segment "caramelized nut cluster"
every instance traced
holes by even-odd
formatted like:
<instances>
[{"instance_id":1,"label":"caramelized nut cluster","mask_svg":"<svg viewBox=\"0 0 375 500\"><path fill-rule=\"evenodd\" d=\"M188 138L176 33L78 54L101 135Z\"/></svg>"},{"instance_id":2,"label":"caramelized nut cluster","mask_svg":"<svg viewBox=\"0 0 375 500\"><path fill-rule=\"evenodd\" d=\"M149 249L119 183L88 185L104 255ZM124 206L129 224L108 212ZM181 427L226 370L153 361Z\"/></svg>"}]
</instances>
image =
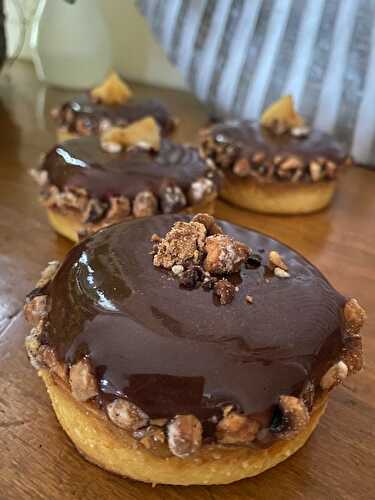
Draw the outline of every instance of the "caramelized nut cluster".
<instances>
[{"instance_id":1,"label":"caramelized nut cluster","mask_svg":"<svg viewBox=\"0 0 375 500\"><path fill-rule=\"evenodd\" d=\"M213 217L207 214L198 214L189 222L177 221L165 237L154 245L153 265L172 271L172 275L178 278L181 287L191 289L201 286L207 290L212 289L220 304L224 305L233 301L235 294L235 287L230 280L230 276L238 272L251 253L251 249L246 245L223 233Z\"/></svg>"}]
</instances>

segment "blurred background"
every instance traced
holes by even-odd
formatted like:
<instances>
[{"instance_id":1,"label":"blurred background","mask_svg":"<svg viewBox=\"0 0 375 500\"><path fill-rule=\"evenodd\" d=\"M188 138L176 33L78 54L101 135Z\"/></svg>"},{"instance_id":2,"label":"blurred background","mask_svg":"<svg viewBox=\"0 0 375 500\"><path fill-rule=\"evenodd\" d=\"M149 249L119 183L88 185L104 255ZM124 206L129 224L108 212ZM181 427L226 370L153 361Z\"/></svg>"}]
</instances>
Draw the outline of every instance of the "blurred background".
<instances>
[{"instance_id":1,"label":"blurred background","mask_svg":"<svg viewBox=\"0 0 375 500\"><path fill-rule=\"evenodd\" d=\"M168 60L162 48L156 41L145 19L135 5L134 0L107 0L103 1L91 0L85 0L88 5L82 5L83 9L97 7L102 14L106 24L111 48L111 56L113 67L127 79L137 81L175 88L185 88L184 80L180 73ZM6 28L8 48L8 55L13 55L16 51L21 39L25 38L19 58L31 60L32 56L32 50L30 44L32 27L38 5L45 3L38 0L4 0L4 8L6 16ZM60 7L64 0L48 0L55 8ZM77 12L78 3L72 7ZM133 50L136 46L136 58Z\"/></svg>"}]
</instances>

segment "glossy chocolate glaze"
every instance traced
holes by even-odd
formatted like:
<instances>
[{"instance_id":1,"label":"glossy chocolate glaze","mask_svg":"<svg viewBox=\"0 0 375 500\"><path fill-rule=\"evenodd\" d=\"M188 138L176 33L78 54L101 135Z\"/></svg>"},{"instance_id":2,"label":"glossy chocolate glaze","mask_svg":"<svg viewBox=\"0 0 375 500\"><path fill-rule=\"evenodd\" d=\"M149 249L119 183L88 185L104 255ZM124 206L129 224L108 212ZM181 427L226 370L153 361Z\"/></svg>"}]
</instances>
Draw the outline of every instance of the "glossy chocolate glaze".
<instances>
[{"instance_id":1,"label":"glossy chocolate glaze","mask_svg":"<svg viewBox=\"0 0 375 500\"><path fill-rule=\"evenodd\" d=\"M120 105L110 105L101 103L97 103L92 100L88 92L78 96L70 101L62 105L61 110L61 119L63 125L68 125L69 131L76 132L75 123L77 119L84 119L88 129L94 134L98 134L100 121L106 119L110 121L112 125L119 125L123 126L151 115L159 124L164 135L171 133L175 127L175 121L163 104L153 99L141 100L132 97L126 104ZM64 118L66 110L71 110L74 114L74 121L68 124Z\"/></svg>"},{"instance_id":2,"label":"glossy chocolate glaze","mask_svg":"<svg viewBox=\"0 0 375 500\"><path fill-rule=\"evenodd\" d=\"M262 152L266 154L266 160L272 160L276 155L281 154L297 155L305 159L306 163L318 157L323 157L338 164L342 163L347 158L348 153L344 146L336 141L331 135L317 130L311 130L308 136L304 138L297 138L289 133L278 135L254 121L245 120L241 121L233 120L214 125L211 129L210 135L219 143L234 145L240 149L243 156L251 155L257 152Z\"/></svg>"},{"instance_id":3,"label":"glossy chocolate glaze","mask_svg":"<svg viewBox=\"0 0 375 500\"><path fill-rule=\"evenodd\" d=\"M206 161L200 157L197 149L192 147L174 143L166 139L162 139L160 151L156 153L137 148L117 153L109 153L103 150L98 139L93 136L69 140L54 147L47 155L41 168L48 172L49 183L56 186L61 190L65 188L78 187L86 189L91 196L105 200L112 196L122 195L132 198L140 191L150 190L157 195L162 187L169 182L176 184L187 193L192 182L207 173L208 169Z\"/></svg>"},{"instance_id":4,"label":"glossy chocolate glaze","mask_svg":"<svg viewBox=\"0 0 375 500\"><path fill-rule=\"evenodd\" d=\"M339 356L342 345L342 309L345 298L335 291L318 270L297 253L280 243L260 233L224 222L219 222L226 233L247 244L262 255L263 264L256 269L243 269L237 278L240 284L233 303L222 306L215 305L213 293L200 288L191 290L179 288L178 283L170 274L152 265L150 236L154 233L164 235L176 220L191 220L186 216L171 216L167 215L122 223L100 231L72 249L48 288L50 307L48 327L44 342L56 348L58 357L69 364L88 354L100 380L101 400L118 396L127 397L153 417L172 417L177 414L194 414L208 425L208 419L221 415L221 406L231 403L247 414L255 415L269 426L273 409L280 395L299 395L304 384L311 380L316 386L324 372ZM267 252L275 248L288 262L291 279L275 278L265 267ZM249 293L253 298L253 305L246 304L245 298Z\"/></svg>"}]
</instances>

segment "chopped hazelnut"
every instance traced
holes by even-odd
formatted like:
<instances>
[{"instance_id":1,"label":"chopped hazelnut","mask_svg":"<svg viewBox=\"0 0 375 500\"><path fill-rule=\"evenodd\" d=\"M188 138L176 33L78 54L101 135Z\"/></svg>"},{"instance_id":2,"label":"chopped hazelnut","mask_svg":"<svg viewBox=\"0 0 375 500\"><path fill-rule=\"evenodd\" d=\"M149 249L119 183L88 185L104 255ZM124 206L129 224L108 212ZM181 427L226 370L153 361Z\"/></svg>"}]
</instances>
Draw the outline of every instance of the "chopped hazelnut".
<instances>
[{"instance_id":1,"label":"chopped hazelnut","mask_svg":"<svg viewBox=\"0 0 375 500\"><path fill-rule=\"evenodd\" d=\"M168 443L170 451L177 457L184 458L198 451L202 443L202 426L199 420L194 415L178 415L168 424Z\"/></svg>"},{"instance_id":2,"label":"chopped hazelnut","mask_svg":"<svg viewBox=\"0 0 375 500\"><path fill-rule=\"evenodd\" d=\"M245 299L248 304L252 304L253 302L253 297L249 295L246 295Z\"/></svg>"},{"instance_id":3,"label":"chopped hazelnut","mask_svg":"<svg viewBox=\"0 0 375 500\"><path fill-rule=\"evenodd\" d=\"M145 448L149 450L156 450L165 443L166 437L164 431L160 427L151 425L147 427L147 428L135 431L133 435L137 439L138 439Z\"/></svg>"},{"instance_id":4,"label":"chopped hazelnut","mask_svg":"<svg viewBox=\"0 0 375 500\"><path fill-rule=\"evenodd\" d=\"M288 271L288 266L277 251L274 250L269 252L268 257L269 264L271 269L273 269L276 267L283 269L284 271Z\"/></svg>"},{"instance_id":5,"label":"chopped hazelnut","mask_svg":"<svg viewBox=\"0 0 375 500\"><path fill-rule=\"evenodd\" d=\"M345 328L347 332L354 335L358 334L364 323L367 318L365 310L363 309L355 298L350 298L346 303L344 307Z\"/></svg>"},{"instance_id":6,"label":"chopped hazelnut","mask_svg":"<svg viewBox=\"0 0 375 500\"><path fill-rule=\"evenodd\" d=\"M206 177L200 177L191 184L188 194L188 198L190 205L194 205L201 202L208 196L214 192L214 184L212 180Z\"/></svg>"},{"instance_id":7,"label":"chopped hazelnut","mask_svg":"<svg viewBox=\"0 0 375 500\"><path fill-rule=\"evenodd\" d=\"M282 439L291 439L302 430L306 427L309 421L309 413L302 399L297 398L293 396L280 396L278 408L281 413L281 420L277 422L277 425L272 426L274 432Z\"/></svg>"},{"instance_id":8,"label":"chopped hazelnut","mask_svg":"<svg viewBox=\"0 0 375 500\"><path fill-rule=\"evenodd\" d=\"M54 373L63 380L67 382L68 380L68 369L67 365L63 362L58 360L56 354L55 350L51 347L46 345L42 345L40 351L40 357L43 363Z\"/></svg>"},{"instance_id":9,"label":"chopped hazelnut","mask_svg":"<svg viewBox=\"0 0 375 500\"><path fill-rule=\"evenodd\" d=\"M240 177L245 177L250 175L251 171L250 163L249 163L248 159L244 158L239 158L241 159L237 160L233 167L233 172Z\"/></svg>"},{"instance_id":10,"label":"chopped hazelnut","mask_svg":"<svg viewBox=\"0 0 375 500\"><path fill-rule=\"evenodd\" d=\"M294 155L289 155L291 156L286 157L281 163L279 167L280 169L285 171L293 169L302 169L304 165L304 164L303 160L299 157Z\"/></svg>"},{"instance_id":11,"label":"chopped hazelnut","mask_svg":"<svg viewBox=\"0 0 375 500\"><path fill-rule=\"evenodd\" d=\"M321 389L328 390L332 388L336 385L343 381L347 377L348 373L348 366L344 362L340 360L340 361L331 367L323 376L320 382Z\"/></svg>"},{"instance_id":12,"label":"chopped hazelnut","mask_svg":"<svg viewBox=\"0 0 375 500\"><path fill-rule=\"evenodd\" d=\"M179 275L184 272L184 267L181 265L176 265L172 266L172 270L171 268L173 274L178 275Z\"/></svg>"},{"instance_id":13,"label":"chopped hazelnut","mask_svg":"<svg viewBox=\"0 0 375 500\"><path fill-rule=\"evenodd\" d=\"M241 266L249 256L251 251L247 245L235 240L227 235L221 234L217 234L212 236L207 237L205 244L206 257L203 264L205 270L211 273L218 274L234 273L239 271Z\"/></svg>"},{"instance_id":14,"label":"chopped hazelnut","mask_svg":"<svg viewBox=\"0 0 375 500\"><path fill-rule=\"evenodd\" d=\"M158 202L154 194L150 191L140 191L136 196L133 203L133 213L135 217L144 217L153 215L157 212L158 208Z\"/></svg>"},{"instance_id":15,"label":"chopped hazelnut","mask_svg":"<svg viewBox=\"0 0 375 500\"><path fill-rule=\"evenodd\" d=\"M178 212L184 208L187 204L185 195L179 186L175 185L167 185L161 189L159 194L160 198L162 212L166 214L174 213Z\"/></svg>"},{"instance_id":16,"label":"chopped hazelnut","mask_svg":"<svg viewBox=\"0 0 375 500\"><path fill-rule=\"evenodd\" d=\"M117 196L115 197L110 197L109 202L109 206L108 210L106 214L106 219L112 222L116 222L122 220L126 217L130 216L131 211L131 207L130 202L128 198L124 196Z\"/></svg>"},{"instance_id":17,"label":"chopped hazelnut","mask_svg":"<svg viewBox=\"0 0 375 500\"><path fill-rule=\"evenodd\" d=\"M291 134L293 137L300 138L305 138L309 135L311 131L310 127L306 126L300 126L298 127L293 127L291 130Z\"/></svg>"},{"instance_id":18,"label":"chopped hazelnut","mask_svg":"<svg viewBox=\"0 0 375 500\"><path fill-rule=\"evenodd\" d=\"M24 307L24 314L27 321L33 326L37 326L42 317L45 317L47 314L47 295L37 295L31 300L27 300L27 301Z\"/></svg>"},{"instance_id":19,"label":"chopped hazelnut","mask_svg":"<svg viewBox=\"0 0 375 500\"><path fill-rule=\"evenodd\" d=\"M115 72L112 72L102 84L98 86L91 90L91 95L94 100L107 104L111 105L116 104L125 104L132 95L130 88L121 79Z\"/></svg>"},{"instance_id":20,"label":"chopped hazelnut","mask_svg":"<svg viewBox=\"0 0 375 500\"><path fill-rule=\"evenodd\" d=\"M290 276L290 274L286 271L278 267L275 267L274 270L274 275L279 278L283 279L285 278L289 278Z\"/></svg>"},{"instance_id":21,"label":"chopped hazelnut","mask_svg":"<svg viewBox=\"0 0 375 500\"><path fill-rule=\"evenodd\" d=\"M88 358L83 358L71 367L69 376L71 389L73 397L79 401L86 401L95 397L98 393L98 386L96 378L92 370L91 364Z\"/></svg>"},{"instance_id":22,"label":"chopped hazelnut","mask_svg":"<svg viewBox=\"0 0 375 500\"><path fill-rule=\"evenodd\" d=\"M128 431L135 431L147 425L149 420L149 419L145 412L129 401L125 399L118 398L107 405L107 414L111 421L117 426Z\"/></svg>"},{"instance_id":23,"label":"chopped hazelnut","mask_svg":"<svg viewBox=\"0 0 375 500\"><path fill-rule=\"evenodd\" d=\"M322 169L321 165L317 162L315 161L311 161L309 164L309 170L311 178L313 182L316 182L320 180L322 176Z\"/></svg>"},{"instance_id":24,"label":"chopped hazelnut","mask_svg":"<svg viewBox=\"0 0 375 500\"><path fill-rule=\"evenodd\" d=\"M215 218L213 216L206 213L201 213L197 214L193 217L192 222L198 222L202 224L206 227L208 236L218 234L223 234L223 230L221 228L216 222Z\"/></svg>"},{"instance_id":25,"label":"chopped hazelnut","mask_svg":"<svg viewBox=\"0 0 375 500\"><path fill-rule=\"evenodd\" d=\"M42 288L43 287L49 282L53 279L58 269L60 264L59 261L50 261L47 267L42 271L41 276L37 283L36 287L38 288Z\"/></svg>"},{"instance_id":26,"label":"chopped hazelnut","mask_svg":"<svg viewBox=\"0 0 375 500\"><path fill-rule=\"evenodd\" d=\"M258 422L243 415L238 414L234 412L230 412L217 424L216 436L219 443L224 444L230 444L245 445L251 443L255 438L260 426Z\"/></svg>"},{"instance_id":27,"label":"chopped hazelnut","mask_svg":"<svg viewBox=\"0 0 375 500\"><path fill-rule=\"evenodd\" d=\"M173 265L178 264L183 265L188 262L199 263L202 255L206 236L206 229L204 225L198 222L186 222L178 221L166 235L159 244L153 262L156 267L162 267L167 269L171 269Z\"/></svg>"},{"instance_id":28,"label":"chopped hazelnut","mask_svg":"<svg viewBox=\"0 0 375 500\"><path fill-rule=\"evenodd\" d=\"M214 292L215 294L218 298L221 305L225 305L230 303L233 301L235 294L235 288L227 279L223 279L218 281L214 284Z\"/></svg>"}]
</instances>

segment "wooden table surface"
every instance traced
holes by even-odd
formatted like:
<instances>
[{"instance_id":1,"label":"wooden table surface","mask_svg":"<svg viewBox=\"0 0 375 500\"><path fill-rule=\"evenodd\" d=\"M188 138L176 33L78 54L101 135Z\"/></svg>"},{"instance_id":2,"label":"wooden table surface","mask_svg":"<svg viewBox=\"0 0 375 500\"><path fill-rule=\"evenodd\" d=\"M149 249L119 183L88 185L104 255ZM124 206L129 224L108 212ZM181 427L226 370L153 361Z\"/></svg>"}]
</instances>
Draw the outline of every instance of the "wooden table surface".
<instances>
[{"instance_id":1,"label":"wooden table surface","mask_svg":"<svg viewBox=\"0 0 375 500\"><path fill-rule=\"evenodd\" d=\"M342 180L341 188L330 209L311 216L282 217L255 215L229 206L221 202L217 203L217 216L266 232L299 250L325 273L333 285L344 294L358 298L370 315L363 332L367 369L334 391L327 411L319 427L305 447L287 461L258 477L227 486L203 487L155 487L116 477L88 463L80 457L57 423L43 385L29 364L23 347L24 337L27 329L21 312L25 294L30 291L48 260L62 259L71 245L68 241L54 234L48 226L44 211L37 202L38 189L28 174L28 169L37 163L39 155L54 143L54 128L48 116L48 108L68 96L62 92L43 88L36 80L31 66L26 63L17 63L0 81L0 408L0 499L166 499L240 499L245 498L268 499L375 499L375 339L373 335L375 322L375 173L359 168L350 170ZM182 119L177 139L194 142L197 128L207 119L207 110L187 93L150 88L136 85L136 95L157 95Z\"/></svg>"}]
</instances>

